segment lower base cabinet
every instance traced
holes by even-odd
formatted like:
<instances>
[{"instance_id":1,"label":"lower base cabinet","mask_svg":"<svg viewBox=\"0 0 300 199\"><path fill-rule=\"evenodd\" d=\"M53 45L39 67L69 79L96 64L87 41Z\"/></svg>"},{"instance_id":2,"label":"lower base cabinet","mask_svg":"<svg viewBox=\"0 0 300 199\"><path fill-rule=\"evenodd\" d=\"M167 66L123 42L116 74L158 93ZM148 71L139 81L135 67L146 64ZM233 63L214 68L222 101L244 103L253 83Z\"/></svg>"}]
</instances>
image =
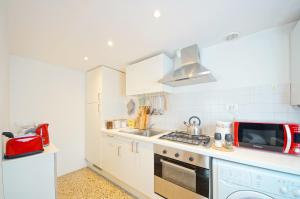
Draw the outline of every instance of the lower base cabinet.
<instances>
[{"instance_id":1,"label":"lower base cabinet","mask_svg":"<svg viewBox=\"0 0 300 199\"><path fill-rule=\"evenodd\" d=\"M116 178L120 180L138 191L142 193L150 198L154 198L154 165L153 144L149 143L141 142L136 140L115 136L109 134L103 133L102 136L102 151L104 152L102 162L102 169L109 173Z\"/></svg>"},{"instance_id":2,"label":"lower base cabinet","mask_svg":"<svg viewBox=\"0 0 300 199\"><path fill-rule=\"evenodd\" d=\"M7 199L56 199L56 159L54 153L48 154L39 154L21 158L9 160L2 161L3 176L4 198Z\"/></svg>"}]
</instances>

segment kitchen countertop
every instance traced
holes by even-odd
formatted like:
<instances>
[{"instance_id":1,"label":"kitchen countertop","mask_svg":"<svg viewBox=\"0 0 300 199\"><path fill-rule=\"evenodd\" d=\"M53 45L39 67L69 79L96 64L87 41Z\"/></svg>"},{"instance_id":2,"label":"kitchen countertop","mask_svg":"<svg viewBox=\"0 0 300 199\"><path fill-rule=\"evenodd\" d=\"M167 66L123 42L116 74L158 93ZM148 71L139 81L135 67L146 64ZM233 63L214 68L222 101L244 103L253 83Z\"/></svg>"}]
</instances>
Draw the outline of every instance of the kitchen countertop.
<instances>
[{"instance_id":1,"label":"kitchen countertop","mask_svg":"<svg viewBox=\"0 0 300 199\"><path fill-rule=\"evenodd\" d=\"M48 146L44 147L44 151L41 153L36 154L22 157L13 159L3 159L2 162L4 164L10 162L20 160L18 159L29 158L43 155L47 155L51 154L56 153L59 151L57 147L53 144L51 142Z\"/></svg>"},{"instance_id":2,"label":"kitchen countertop","mask_svg":"<svg viewBox=\"0 0 300 199\"><path fill-rule=\"evenodd\" d=\"M300 175L300 156L295 156L291 155L265 151L259 151L259 150L235 147L233 152L225 152L217 150L210 148L206 148L202 146L198 146L180 143L161 139L158 138L164 134L166 134L170 131L151 137L145 137L143 136L120 132L119 131L125 129L113 129L109 130L105 129L102 129L102 132L114 135L151 143L180 149L208 156L215 158L226 160L239 163L268 169L298 175Z\"/></svg>"}]
</instances>

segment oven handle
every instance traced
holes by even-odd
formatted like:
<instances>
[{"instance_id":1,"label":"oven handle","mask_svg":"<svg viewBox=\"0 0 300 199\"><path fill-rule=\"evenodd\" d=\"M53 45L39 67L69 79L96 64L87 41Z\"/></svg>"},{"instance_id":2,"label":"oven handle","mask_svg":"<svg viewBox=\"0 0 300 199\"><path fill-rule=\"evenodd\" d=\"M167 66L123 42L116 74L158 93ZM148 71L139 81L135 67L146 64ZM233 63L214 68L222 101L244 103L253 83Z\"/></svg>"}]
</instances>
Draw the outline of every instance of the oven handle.
<instances>
[{"instance_id":1,"label":"oven handle","mask_svg":"<svg viewBox=\"0 0 300 199\"><path fill-rule=\"evenodd\" d=\"M289 125L284 125L285 129L286 137L287 138L286 143L286 147L284 151L284 153L289 153L290 147L291 149L291 136L292 138L291 133L291 131Z\"/></svg>"},{"instance_id":2,"label":"oven handle","mask_svg":"<svg viewBox=\"0 0 300 199\"><path fill-rule=\"evenodd\" d=\"M192 173L196 173L195 170L190 169L176 164L172 163L168 161L166 161L162 159L160 159L160 162L170 166L175 167L188 172Z\"/></svg>"}]
</instances>

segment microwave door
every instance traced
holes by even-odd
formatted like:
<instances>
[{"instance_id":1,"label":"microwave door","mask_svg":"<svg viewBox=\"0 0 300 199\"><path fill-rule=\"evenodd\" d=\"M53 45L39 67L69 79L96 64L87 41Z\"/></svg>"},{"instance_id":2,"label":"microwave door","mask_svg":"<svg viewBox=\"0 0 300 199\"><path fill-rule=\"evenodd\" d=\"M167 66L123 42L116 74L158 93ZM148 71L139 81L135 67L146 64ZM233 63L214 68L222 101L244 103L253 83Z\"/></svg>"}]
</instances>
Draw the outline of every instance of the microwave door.
<instances>
[{"instance_id":1,"label":"microwave door","mask_svg":"<svg viewBox=\"0 0 300 199\"><path fill-rule=\"evenodd\" d=\"M249 123L241 123L239 126L238 137L239 145L242 146L253 148L264 149L274 151L282 152L284 147L285 142L284 140L285 136L287 137L292 137L289 135L285 135L285 131L289 132L287 131L289 130L284 130L282 125L261 124ZM287 149L291 146L287 145Z\"/></svg>"}]
</instances>

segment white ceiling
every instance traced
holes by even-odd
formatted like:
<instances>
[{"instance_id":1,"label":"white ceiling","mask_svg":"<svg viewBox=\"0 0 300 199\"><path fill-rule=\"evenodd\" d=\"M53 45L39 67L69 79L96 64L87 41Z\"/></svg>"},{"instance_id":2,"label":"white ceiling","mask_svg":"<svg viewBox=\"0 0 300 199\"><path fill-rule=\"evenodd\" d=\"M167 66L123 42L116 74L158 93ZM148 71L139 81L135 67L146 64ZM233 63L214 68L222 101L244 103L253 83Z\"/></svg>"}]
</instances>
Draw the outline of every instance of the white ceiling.
<instances>
[{"instance_id":1,"label":"white ceiling","mask_svg":"<svg viewBox=\"0 0 300 199\"><path fill-rule=\"evenodd\" d=\"M244 35L293 21L300 18L300 0L16 0L8 0L9 6L9 17L8 25L10 48L10 53L40 60L50 63L62 65L75 68L86 69L101 65L107 65L115 67L121 67L131 62L163 51L172 54L175 49L196 43L202 48L217 43L224 39L224 35L233 31L237 31ZM158 20L152 16L155 9L160 9L161 16ZM107 40L111 40L115 43L113 47L107 47ZM85 56L89 57L89 61L83 61Z\"/></svg>"}]
</instances>

